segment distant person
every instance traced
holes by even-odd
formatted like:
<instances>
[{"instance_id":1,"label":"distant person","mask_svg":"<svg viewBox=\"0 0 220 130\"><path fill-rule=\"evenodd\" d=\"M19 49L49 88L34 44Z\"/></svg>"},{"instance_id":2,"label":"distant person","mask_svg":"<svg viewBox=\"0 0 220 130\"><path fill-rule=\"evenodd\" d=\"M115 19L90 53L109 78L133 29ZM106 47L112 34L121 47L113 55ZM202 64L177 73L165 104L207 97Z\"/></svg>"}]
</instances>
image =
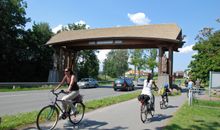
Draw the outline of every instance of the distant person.
<instances>
[{"instance_id":1,"label":"distant person","mask_svg":"<svg viewBox=\"0 0 220 130\"><path fill-rule=\"evenodd\" d=\"M186 89L188 86L188 79L186 78L184 82Z\"/></svg>"},{"instance_id":2,"label":"distant person","mask_svg":"<svg viewBox=\"0 0 220 130\"><path fill-rule=\"evenodd\" d=\"M192 79L189 79L188 86L187 88L189 89L193 89L194 85L194 81L193 83Z\"/></svg>"},{"instance_id":3,"label":"distant person","mask_svg":"<svg viewBox=\"0 0 220 130\"><path fill-rule=\"evenodd\" d=\"M196 83L195 81L195 86L198 90L200 87L200 85L201 81L197 78Z\"/></svg>"},{"instance_id":4,"label":"distant person","mask_svg":"<svg viewBox=\"0 0 220 130\"><path fill-rule=\"evenodd\" d=\"M58 89L66 82L68 86L68 89L63 91L68 95L63 96L62 99L62 106L65 114L67 114L67 105L71 106L73 109L74 107L72 104L72 100L78 96L79 94L79 86L77 84L76 76L75 76L70 68L66 68L64 71L65 74L62 80L58 86L54 89L51 91L56 91ZM60 116L62 116L61 114Z\"/></svg>"},{"instance_id":5,"label":"distant person","mask_svg":"<svg viewBox=\"0 0 220 130\"><path fill-rule=\"evenodd\" d=\"M188 86L187 87L188 91L187 96L189 96L189 91L193 89L194 85L194 81L193 83L192 79L189 79Z\"/></svg>"},{"instance_id":6,"label":"distant person","mask_svg":"<svg viewBox=\"0 0 220 130\"><path fill-rule=\"evenodd\" d=\"M154 89L157 90L158 90L157 84L156 86L154 79L153 81L152 76L150 72L147 76L147 78L148 79L144 80L144 85L142 90L141 95L146 96L144 95L149 96L151 104L151 107L153 111L154 109L154 104L155 100L154 96L152 92L153 86L154 84Z\"/></svg>"}]
</instances>

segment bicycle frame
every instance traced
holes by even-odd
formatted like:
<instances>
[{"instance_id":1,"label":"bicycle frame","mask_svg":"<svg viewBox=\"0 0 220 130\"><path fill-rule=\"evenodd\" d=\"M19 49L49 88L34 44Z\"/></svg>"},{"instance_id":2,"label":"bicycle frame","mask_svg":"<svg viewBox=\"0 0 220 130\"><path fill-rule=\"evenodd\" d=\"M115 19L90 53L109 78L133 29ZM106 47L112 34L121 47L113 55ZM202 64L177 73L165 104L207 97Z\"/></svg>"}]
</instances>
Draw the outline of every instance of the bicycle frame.
<instances>
[{"instance_id":1,"label":"bicycle frame","mask_svg":"<svg viewBox=\"0 0 220 130\"><path fill-rule=\"evenodd\" d=\"M63 113L64 113L64 109L63 111L62 109L58 103L56 102L61 102L62 104L63 101L58 99L59 94L64 92L61 91L57 93L53 92L52 92L55 96L55 101L53 102L54 101L50 102L53 103L51 105L56 107Z\"/></svg>"},{"instance_id":2,"label":"bicycle frame","mask_svg":"<svg viewBox=\"0 0 220 130\"><path fill-rule=\"evenodd\" d=\"M52 92L55 96L55 101L53 102L52 100L52 104L50 105L55 106L63 113L64 113L64 109L63 111L62 109L58 103L56 102L61 102L62 104L63 100L59 100L58 97L60 93L65 93L63 91L57 92L59 93ZM77 101L77 99L75 99L71 101L73 102L71 103L76 103ZM76 96L76 98L77 98L77 97Z\"/></svg>"}]
</instances>

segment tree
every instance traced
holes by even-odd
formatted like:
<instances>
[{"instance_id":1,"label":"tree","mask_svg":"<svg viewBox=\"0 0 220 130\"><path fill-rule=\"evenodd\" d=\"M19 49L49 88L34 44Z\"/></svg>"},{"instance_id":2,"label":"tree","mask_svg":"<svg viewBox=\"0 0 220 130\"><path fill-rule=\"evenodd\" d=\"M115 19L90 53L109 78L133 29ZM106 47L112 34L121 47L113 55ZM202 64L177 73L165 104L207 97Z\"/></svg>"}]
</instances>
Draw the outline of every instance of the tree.
<instances>
[{"instance_id":1,"label":"tree","mask_svg":"<svg viewBox=\"0 0 220 130\"><path fill-rule=\"evenodd\" d=\"M77 58L77 66L76 70L78 75L78 79L89 77L97 78L98 77L99 67L99 61L95 53L96 53L96 50L81 50L78 54L76 60ZM60 31L57 32L59 33L63 31L75 30L79 30L86 29L86 24L79 24L71 23L73 24L68 24L68 26L64 26Z\"/></svg>"},{"instance_id":2,"label":"tree","mask_svg":"<svg viewBox=\"0 0 220 130\"><path fill-rule=\"evenodd\" d=\"M133 51L132 49L130 53L131 57L130 55L131 59L130 64L134 65L135 69L134 67L135 76L134 74L134 80L136 77L136 71L137 69L139 73L141 71L140 70L144 68L144 65L146 65L146 59L147 61L146 56L145 54L144 56L144 50L142 49L134 49ZM140 76L138 73L138 77L140 77Z\"/></svg>"},{"instance_id":3,"label":"tree","mask_svg":"<svg viewBox=\"0 0 220 130\"><path fill-rule=\"evenodd\" d=\"M33 24L32 29L27 30L26 35L24 35L24 41L25 45L21 48L19 50L20 58L22 66L19 72L19 75L26 75L29 77L23 77L25 78L21 80L36 81L47 81L48 79L49 70L53 67L52 66L53 60L52 62L53 49L48 46L45 46L46 42L50 39L53 34L51 28L50 28L48 23L42 23L44 22L36 24L35 22L34 25ZM33 72L31 73L26 73L28 72Z\"/></svg>"},{"instance_id":4,"label":"tree","mask_svg":"<svg viewBox=\"0 0 220 130\"><path fill-rule=\"evenodd\" d=\"M103 64L104 64L103 71L104 73L112 77L114 77L123 76L124 74L128 69L128 51L126 50L111 50L107 55L107 59L105 60Z\"/></svg>"},{"instance_id":5,"label":"tree","mask_svg":"<svg viewBox=\"0 0 220 130\"><path fill-rule=\"evenodd\" d=\"M203 83L207 83L208 81L209 75L209 71L220 71L220 30L218 30L214 32L213 29L214 28L204 28L198 33L200 34L196 37L198 41L193 48L193 50L197 51L197 54L193 55L194 60L192 60L188 67L190 68L190 78L192 78L194 80L198 79L197 78L201 79Z\"/></svg>"},{"instance_id":6,"label":"tree","mask_svg":"<svg viewBox=\"0 0 220 130\"><path fill-rule=\"evenodd\" d=\"M94 50L82 50L84 51L80 51L79 56L79 60L77 61L78 77L79 79L87 77L91 77L96 78L98 77L99 66L99 62Z\"/></svg>"},{"instance_id":7,"label":"tree","mask_svg":"<svg viewBox=\"0 0 220 130\"><path fill-rule=\"evenodd\" d=\"M149 55L147 59L147 69L148 67L151 71L153 77L154 75L154 70L157 66L157 64L158 64L156 60L157 56L157 50L155 49L150 49L149 51Z\"/></svg>"},{"instance_id":8,"label":"tree","mask_svg":"<svg viewBox=\"0 0 220 130\"><path fill-rule=\"evenodd\" d=\"M14 76L18 68L16 67L18 64L19 57L18 56L17 50L22 46L23 38L24 32L25 34L24 28L25 24L31 19L25 17L26 14L25 9L27 6L26 2L22 0L1 0L0 3L0 54L0 74L5 76L1 76L0 81L5 81L3 82L10 81L14 81L16 80Z\"/></svg>"}]
</instances>

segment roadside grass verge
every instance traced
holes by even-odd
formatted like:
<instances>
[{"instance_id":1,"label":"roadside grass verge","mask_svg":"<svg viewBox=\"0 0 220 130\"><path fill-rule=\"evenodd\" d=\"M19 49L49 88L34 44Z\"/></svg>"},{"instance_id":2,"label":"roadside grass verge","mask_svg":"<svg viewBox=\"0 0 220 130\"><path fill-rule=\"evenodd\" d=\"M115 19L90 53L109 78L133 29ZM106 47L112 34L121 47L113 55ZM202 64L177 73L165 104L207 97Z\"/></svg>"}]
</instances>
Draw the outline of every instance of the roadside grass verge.
<instances>
[{"instance_id":1,"label":"roadside grass verge","mask_svg":"<svg viewBox=\"0 0 220 130\"><path fill-rule=\"evenodd\" d=\"M10 115L4 116L2 117L2 121L0 125L0 130L9 130L17 128L21 128L31 124L34 124L36 120L37 115L39 111L36 111L27 113L22 113L15 115ZM94 100L86 102L85 101L86 108L86 112L88 112L99 108L108 106L114 104L129 100L136 98L140 93L140 91L136 91L138 92L133 92L128 94L124 94L119 96L103 98L103 99Z\"/></svg>"},{"instance_id":2,"label":"roadside grass verge","mask_svg":"<svg viewBox=\"0 0 220 130\"><path fill-rule=\"evenodd\" d=\"M192 106L188 106L188 104L186 103L180 108L174 116L169 123L164 129L165 130L175 130L179 129L184 130L220 130L220 119L219 121L220 115L220 102L218 101L210 101L198 100L198 103L194 103L196 104Z\"/></svg>"}]
</instances>

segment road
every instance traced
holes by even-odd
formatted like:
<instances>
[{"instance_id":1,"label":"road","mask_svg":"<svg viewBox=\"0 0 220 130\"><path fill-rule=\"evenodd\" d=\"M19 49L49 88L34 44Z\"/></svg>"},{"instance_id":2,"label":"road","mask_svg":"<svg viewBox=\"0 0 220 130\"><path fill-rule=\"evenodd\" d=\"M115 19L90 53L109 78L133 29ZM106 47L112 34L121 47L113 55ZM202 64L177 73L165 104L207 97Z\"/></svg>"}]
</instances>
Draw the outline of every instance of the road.
<instances>
[{"instance_id":1,"label":"road","mask_svg":"<svg viewBox=\"0 0 220 130\"><path fill-rule=\"evenodd\" d=\"M140 104L137 99L135 99L106 107L104 108L98 109L94 111L86 113L83 120L82 121L79 125L73 126L66 121L68 120L60 120L57 125L55 129L56 130L73 130L77 129L82 130L162 130L164 127L173 116L176 111L180 108L187 99L185 93L180 96L169 97L169 105L167 109L160 109L159 107L159 103L160 97L156 97L155 100L156 111L154 116L155 117L151 118L150 122L145 123L145 124L141 122L140 115ZM29 130L36 130L36 126L35 125L22 129Z\"/></svg>"},{"instance_id":2,"label":"road","mask_svg":"<svg viewBox=\"0 0 220 130\"><path fill-rule=\"evenodd\" d=\"M37 90L35 91L30 91L10 92L0 92L0 116L7 115L11 115L24 112L30 112L35 110L39 110L44 106L49 104L50 103L50 99L52 99L51 92L50 94L49 90ZM112 87L110 86L105 86L103 87L94 88L86 89L80 89L80 92L83 96L84 94L84 101L85 101L102 98L104 97L115 96L123 94L130 93L131 91L130 92L120 91L117 92L113 91Z\"/></svg>"}]
</instances>

